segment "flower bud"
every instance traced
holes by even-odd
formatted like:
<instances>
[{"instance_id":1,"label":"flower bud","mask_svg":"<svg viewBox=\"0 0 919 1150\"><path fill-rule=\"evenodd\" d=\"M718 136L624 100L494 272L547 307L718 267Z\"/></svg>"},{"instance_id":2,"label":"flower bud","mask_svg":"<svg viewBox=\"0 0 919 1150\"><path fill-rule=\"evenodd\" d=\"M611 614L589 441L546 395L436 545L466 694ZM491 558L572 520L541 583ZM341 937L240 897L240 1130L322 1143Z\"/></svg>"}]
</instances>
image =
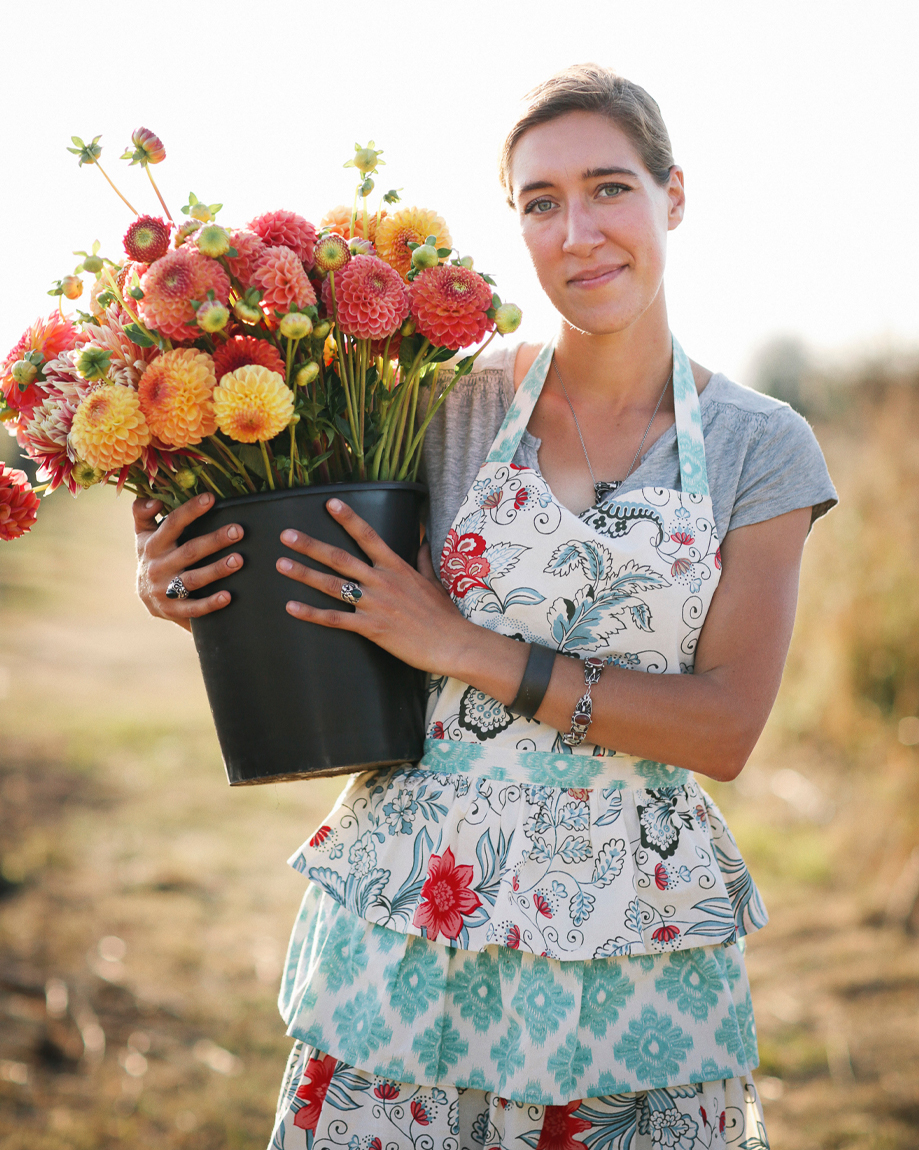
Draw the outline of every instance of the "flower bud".
<instances>
[{"instance_id":1,"label":"flower bud","mask_svg":"<svg viewBox=\"0 0 919 1150\"><path fill-rule=\"evenodd\" d=\"M352 255L372 255L376 254L376 249L371 240L356 236L350 239L349 244L349 248Z\"/></svg>"},{"instance_id":2,"label":"flower bud","mask_svg":"<svg viewBox=\"0 0 919 1150\"><path fill-rule=\"evenodd\" d=\"M195 242L199 250L203 254L212 258L218 258L226 254L231 246L229 232L218 224L209 224L197 230Z\"/></svg>"},{"instance_id":3,"label":"flower bud","mask_svg":"<svg viewBox=\"0 0 919 1150\"><path fill-rule=\"evenodd\" d=\"M204 332L214 333L222 330L229 321L229 312L226 306L219 301L220 300L207 300L197 309L196 316L198 325Z\"/></svg>"},{"instance_id":4,"label":"flower bud","mask_svg":"<svg viewBox=\"0 0 919 1150\"><path fill-rule=\"evenodd\" d=\"M360 189L360 193L362 197L367 197L373 189L375 185L373 179L368 176L362 183Z\"/></svg>"},{"instance_id":5,"label":"flower bud","mask_svg":"<svg viewBox=\"0 0 919 1150\"><path fill-rule=\"evenodd\" d=\"M238 319L242 322L249 325L255 325L264 319L264 314L259 307L248 303L244 300L240 300L235 303L233 310Z\"/></svg>"},{"instance_id":6,"label":"flower bud","mask_svg":"<svg viewBox=\"0 0 919 1150\"><path fill-rule=\"evenodd\" d=\"M96 255L89 255L84 260L82 265L84 270L91 273L100 273L104 265L103 259Z\"/></svg>"},{"instance_id":7,"label":"flower bud","mask_svg":"<svg viewBox=\"0 0 919 1150\"><path fill-rule=\"evenodd\" d=\"M193 469L189 468L182 468L175 473L174 479L178 486L184 490L193 490L197 485L197 475Z\"/></svg>"},{"instance_id":8,"label":"flower bud","mask_svg":"<svg viewBox=\"0 0 919 1150\"><path fill-rule=\"evenodd\" d=\"M15 362L12 367L11 372L12 378L23 390L34 381L38 373L36 365L27 360L22 359Z\"/></svg>"},{"instance_id":9,"label":"flower bud","mask_svg":"<svg viewBox=\"0 0 919 1150\"><path fill-rule=\"evenodd\" d=\"M402 325L400 330L402 335L405 337L411 336L416 331L416 322L413 317L408 317Z\"/></svg>"},{"instance_id":10,"label":"flower bud","mask_svg":"<svg viewBox=\"0 0 919 1150\"><path fill-rule=\"evenodd\" d=\"M503 303L495 312L495 323L497 331L503 335L510 334L517 330L522 320L522 313L520 308L512 303Z\"/></svg>"},{"instance_id":11,"label":"flower bud","mask_svg":"<svg viewBox=\"0 0 919 1150\"><path fill-rule=\"evenodd\" d=\"M464 267L471 270L474 266L474 262L473 257L469 256L465 256L460 259L460 264Z\"/></svg>"},{"instance_id":12,"label":"flower bud","mask_svg":"<svg viewBox=\"0 0 919 1150\"><path fill-rule=\"evenodd\" d=\"M75 366L80 375L87 381L106 379L113 351L91 346L85 348L76 359Z\"/></svg>"},{"instance_id":13,"label":"flower bud","mask_svg":"<svg viewBox=\"0 0 919 1150\"><path fill-rule=\"evenodd\" d=\"M294 381L295 387L306 387L318 377L319 373L319 366L316 362L310 361L297 371Z\"/></svg>"},{"instance_id":14,"label":"flower bud","mask_svg":"<svg viewBox=\"0 0 919 1150\"><path fill-rule=\"evenodd\" d=\"M186 219L178 228L174 240L174 247L177 249L192 235L200 229L202 225L200 221L196 219Z\"/></svg>"},{"instance_id":15,"label":"flower bud","mask_svg":"<svg viewBox=\"0 0 919 1150\"><path fill-rule=\"evenodd\" d=\"M131 142L135 150L128 148L121 158L130 160L132 164L139 163L143 165L159 163L166 158L166 152L161 139L148 129L141 127L132 132Z\"/></svg>"},{"instance_id":16,"label":"flower bud","mask_svg":"<svg viewBox=\"0 0 919 1150\"><path fill-rule=\"evenodd\" d=\"M427 244L416 247L412 252L412 262L415 267L419 269L425 269L437 266L440 261L436 248Z\"/></svg>"},{"instance_id":17,"label":"flower bud","mask_svg":"<svg viewBox=\"0 0 919 1150\"><path fill-rule=\"evenodd\" d=\"M312 332L313 327L312 322L308 315L297 312L292 312L283 316L280 321L279 329L282 336L288 339L299 340L304 338Z\"/></svg>"},{"instance_id":18,"label":"flower bud","mask_svg":"<svg viewBox=\"0 0 919 1150\"><path fill-rule=\"evenodd\" d=\"M314 326L312 334L314 339L324 341L329 334L331 327L331 323L326 319Z\"/></svg>"},{"instance_id":19,"label":"flower bud","mask_svg":"<svg viewBox=\"0 0 919 1150\"><path fill-rule=\"evenodd\" d=\"M314 251L314 259L315 267L321 272L338 271L351 260L351 252L347 242L342 236L336 233L330 233L318 239Z\"/></svg>"},{"instance_id":20,"label":"flower bud","mask_svg":"<svg viewBox=\"0 0 919 1150\"><path fill-rule=\"evenodd\" d=\"M75 482L84 490L101 482L105 475L104 471L94 468L90 464L78 459L71 470L71 475Z\"/></svg>"},{"instance_id":21,"label":"flower bud","mask_svg":"<svg viewBox=\"0 0 919 1150\"><path fill-rule=\"evenodd\" d=\"M83 291L83 282L78 276L72 275L64 277L61 281L61 286L64 296L70 300L74 300L80 297Z\"/></svg>"},{"instance_id":22,"label":"flower bud","mask_svg":"<svg viewBox=\"0 0 919 1150\"><path fill-rule=\"evenodd\" d=\"M206 223L212 221L214 217L207 204L202 203L198 203L191 206L189 214L193 219Z\"/></svg>"},{"instance_id":23,"label":"flower bud","mask_svg":"<svg viewBox=\"0 0 919 1150\"><path fill-rule=\"evenodd\" d=\"M349 166L354 166L364 174L373 170L378 166L378 157L382 154L381 150L376 150L369 145L368 147L357 149L353 160Z\"/></svg>"}]
</instances>

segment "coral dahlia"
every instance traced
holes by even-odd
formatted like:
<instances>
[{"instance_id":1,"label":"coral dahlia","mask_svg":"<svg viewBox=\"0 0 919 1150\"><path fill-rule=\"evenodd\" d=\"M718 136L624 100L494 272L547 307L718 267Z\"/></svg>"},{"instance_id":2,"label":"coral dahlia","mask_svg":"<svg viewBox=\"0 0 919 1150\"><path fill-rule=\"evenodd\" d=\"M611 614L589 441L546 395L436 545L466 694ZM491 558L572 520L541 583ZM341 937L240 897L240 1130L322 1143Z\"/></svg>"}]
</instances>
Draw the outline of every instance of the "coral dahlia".
<instances>
[{"instance_id":1,"label":"coral dahlia","mask_svg":"<svg viewBox=\"0 0 919 1150\"><path fill-rule=\"evenodd\" d=\"M409 311L409 297L401 278L395 270L376 256L364 255L354 257L340 272L334 275L334 289L338 323L345 334L360 339L384 339L399 328ZM323 300L330 314L332 310L332 275L323 283Z\"/></svg>"},{"instance_id":2,"label":"coral dahlia","mask_svg":"<svg viewBox=\"0 0 919 1150\"><path fill-rule=\"evenodd\" d=\"M417 330L435 345L457 349L477 343L489 331L494 329L494 321L486 314L492 305L492 290L476 272L461 266L442 265L420 273L409 287L412 313L417 323Z\"/></svg>"},{"instance_id":3,"label":"coral dahlia","mask_svg":"<svg viewBox=\"0 0 919 1150\"><path fill-rule=\"evenodd\" d=\"M130 224L123 238L124 249L130 259L136 262L149 264L167 254L169 250L171 226L160 218L149 215L140 215Z\"/></svg>"},{"instance_id":4,"label":"coral dahlia","mask_svg":"<svg viewBox=\"0 0 919 1150\"><path fill-rule=\"evenodd\" d=\"M140 406L152 435L168 446L183 447L197 444L216 430L217 425L212 397L216 382L213 358L205 352L184 348L170 351L157 358L145 371L138 388Z\"/></svg>"},{"instance_id":5,"label":"coral dahlia","mask_svg":"<svg viewBox=\"0 0 919 1150\"><path fill-rule=\"evenodd\" d=\"M246 365L258 365L283 376L285 371L284 362L276 347L267 340L261 340L251 336L237 335L230 339L215 350L213 357L216 380L221 381L224 375Z\"/></svg>"},{"instance_id":6,"label":"coral dahlia","mask_svg":"<svg viewBox=\"0 0 919 1150\"><path fill-rule=\"evenodd\" d=\"M299 257L295 251L285 246L276 246L267 248L250 273L252 285L262 289L262 305L274 322L274 313L286 314L294 308L300 309L315 303L316 297Z\"/></svg>"},{"instance_id":7,"label":"coral dahlia","mask_svg":"<svg viewBox=\"0 0 919 1150\"><path fill-rule=\"evenodd\" d=\"M25 473L0 463L0 540L10 541L19 537L30 530L36 520L39 500L33 491Z\"/></svg>"},{"instance_id":8,"label":"coral dahlia","mask_svg":"<svg viewBox=\"0 0 919 1150\"><path fill-rule=\"evenodd\" d=\"M437 248L452 248L452 239L443 218L431 210L413 207L403 209L382 220L376 232L375 242L379 256L398 271L406 281L412 266L412 252L406 245L410 242L424 244L428 236L435 235Z\"/></svg>"},{"instance_id":9,"label":"coral dahlia","mask_svg":"<svg viewBox=\"0 0 919 1150\"><path fill-rule=\"evenodd\" d=\"M0 391L8 407L21 413L24 418L29 418L34 408L43 399L43 389L41 383L37 381L30 384L22 391L11 373L13 365L28 352L39 351L46 362L55 358L61 353L74 347L78 333L69 319L63 319L56 310L46 318L35 321L23 334L0 365Z\"/></svg>"},{"instance_id":10,"label":"coral dahlia","mask_svg":"<svg viewBox=\"0 0 919 1150\"><path fill-rule=\"evenodd\" d=\"M352 209L345 205L339 205L332 209L322 218L321 226L331 232L341 235L344 239L349 240L353 236L364 238L362 209L358 213L355 223L355 229L352 234L350 227ZM378 222L387 218L388 212L384 209L378 214L368 212L368 233L366 238L375 243L377 232Z\"/></svg>"},{"instance_id":11,"label":"coral dahlia","mask_svg":"<svg viewBox=\"0 0 919 1150\"><path fill-rule=\"evenodd\" d=\"M245 366L223 376L213 395L216 418L221 431L237 442L251 443L270 440L287 427L293 414L294 398L280 373L271 371L261 366Z\"/></svg>"},{"instance_id":12,"label":"coral dahlia","mask_svg":"<svg viewBox=\"0 0 919 1150\"><path fill-rule=\"evenodd\" d=\"M253 268L266 250L266 246L257 234L249 230L239 229L230 232L230 246L238 252L235 257L227 256L226 261L231 273L241 284L245 288L251 287L251 277Z\"/></svg>"},{"instance_id":13,"label":"coral dahlia","mask_svg":"<svg viewBox=\"0 0 919 1150\"><path fill-rule=\"evenodd\" d=\"M137 393L130 387L110 383L99 386L88 394L75 413L70 434L70 445L79 458L94 468L107 472L127 466L137 461L150 440L150 435Z\"/></svg>"},{"instance_id":14,"label":"coral dahlia","mask_svg":"<svg viewBox=\"0 0 919 1150\"><path fill-rule=\"evenodd\" d=\"M226 272L218 262L205 256L190 246L184 246L154 262L140 281L144 296L140 303L140 311L143 322L171 340L194 339L200 334L195 323L195 308L191 301L200 303L206 299L210 290L221 303L227 304L229 299L230 282Z\"/></svg>"},{"instance_id":15,"label":"coral dahlia","mask_svg":"<svg viewBox=\"0 0 919 1150\"><path fill-rule=\"evenodd\" d=\"M282 246L293 250L304 264L308 266L313 263L313 253L316 237L316 228L302 216L290 211L280 210L262 214L246 225L247 229L257 234L268 247Z\"/></svg>"}]
</instances>

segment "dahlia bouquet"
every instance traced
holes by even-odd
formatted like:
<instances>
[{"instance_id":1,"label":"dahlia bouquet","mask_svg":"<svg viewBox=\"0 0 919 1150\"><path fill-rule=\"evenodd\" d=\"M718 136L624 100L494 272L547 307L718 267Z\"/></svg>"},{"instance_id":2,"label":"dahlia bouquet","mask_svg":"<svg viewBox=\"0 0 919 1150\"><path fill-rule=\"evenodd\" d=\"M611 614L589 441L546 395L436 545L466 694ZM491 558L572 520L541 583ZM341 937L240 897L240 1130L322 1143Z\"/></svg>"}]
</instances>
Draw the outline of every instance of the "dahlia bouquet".
<instances>
[{"instance_id":1,"label":"dahlia bouquet","mask_svg":"<svg viewBox=\"0 0 919 1150\"><path fill-rule=\"evenodd\" d=\"M191 193L177 221L169 211L150 170L167 154L158 136L140 127L122 159L144 168L163 214L139 214L101 167L99 140L72 139L79 164L96 166L134 216L113 259L101 253L98 242L50 289L59 307L31 325L0 364L0 418L40 470L34 491L23 472L0 465L0 539L16 539L34 524L39 496L65 485L73 495L95 484L110 484L174 507L206 489L223 498L286 488L360 480L414 480L417 475L423 438L434 414L495 333L507 334L519 326L520 310L496 296L493 280L456 252L446 223L434 210L400 207L397 190L369 206L382 156L372 141L347 162L359 176L351 205L332 208L317 227L295 211L266 211L239 228L216 222L222 204L206 204ZM62 302L81 299L88 283L88 310L65 315ZM478 344L478 349L445 370L443 364Z\"/></svg>"}]
</instances>

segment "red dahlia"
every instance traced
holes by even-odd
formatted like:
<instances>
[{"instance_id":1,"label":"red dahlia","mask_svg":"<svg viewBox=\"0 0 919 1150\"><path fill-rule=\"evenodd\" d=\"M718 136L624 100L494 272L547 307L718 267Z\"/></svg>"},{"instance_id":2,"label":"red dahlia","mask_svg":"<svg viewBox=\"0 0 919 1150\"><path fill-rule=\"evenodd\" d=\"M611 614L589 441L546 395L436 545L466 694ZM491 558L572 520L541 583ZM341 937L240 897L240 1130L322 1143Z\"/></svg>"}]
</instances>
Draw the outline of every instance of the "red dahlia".
<instances>
[{"instance_id":1,"label":"red dahlia","mask_svg":"<svg viewBox=\"0 0 919 1150\"><path fill-rule=\"evenodd\" d=\"M0 540L10 541L19 537L31 529L36 520L40 500L33 492L25 473L21 470L10 468L0 462Z\"/></svg>"},{"instance_id":2,"label":"red dahlia","mask_svg":"<svg viewBox=\"0 0 919 1150\"><path fill-rule=\"evenodd\" d=\"M330 315L333 311L332 296L332 282L333 278L338 323L344 333L357 339L384 340L398 329L408 314L409 304L405 286L397 272L376 256L364 255L354 257L337 273L331 273L322 286L323 301Z\"/></svg>"},{"instance_id":3,"label":"red dahlia","mask_svg":"<svg viewBox=\"0 0 919 1150\"><path fill-rule=\"evenodd\" d=\"M306 266L312 265L317 228L303 217L293 212L281 210L261 214L246 225L247 229L257 234L268 247L282 246L292 249Z\"/></svg>"},{"instance_id":4,"label":"red dahlia","mask_svg":"<svg viewBox=\"0 0 919 1150\"><path fill-rule=\"evenodd\" d=\"M162 257L169 251L171 226L160 218L149 215L140 215L130 224L123 238L124 249L131 260L143 264L149 264Z\"/></svg>"},{"instance_id":5,"label":"red dahlia","mask_svg":"<svg viewBox=\"0 0 919 1150\"><path fill-rule=\"evenodd\" d=\"M492 306L492 291L481 276L472 270L461 266L441 265L422 272L409 286L411 310L419 332L437 346L459 349L479 342L486 333L494 329L494 321L486 313Z\"/></svg>"},{"instance_id":6,"label":"red dahlia","mask_svg":"<svg viewBox=\"0 0 919 1150\"><path fill-rule=\"evenodd\" d=\"M285 376L285 363L277 350L268 340L261 340L251 336L237 335L216 349L213 355L216 380L220 381L224 375L241 367L250 365L261 366Z\"/></svg>"}]
</instances>

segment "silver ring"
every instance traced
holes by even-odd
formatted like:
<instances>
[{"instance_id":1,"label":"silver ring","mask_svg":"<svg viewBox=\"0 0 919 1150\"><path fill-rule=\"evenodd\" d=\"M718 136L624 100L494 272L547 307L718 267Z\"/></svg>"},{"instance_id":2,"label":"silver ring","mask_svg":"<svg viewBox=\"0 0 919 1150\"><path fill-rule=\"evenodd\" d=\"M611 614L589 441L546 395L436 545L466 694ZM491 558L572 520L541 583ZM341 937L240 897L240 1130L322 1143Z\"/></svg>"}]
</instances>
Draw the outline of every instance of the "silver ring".
<instances>
[{"instance_id":1,"label":"silver ring","mask_svg":"<svg viewBox=\"0 0 919 1150\"><path fill-rule=\"evenodd\" d=\"M189 597L189 592L180 576L176 576L171 580L166 589L165 595L171 599L185 599Z\"/></svg>"},{"instance_id":2,"label":"silver ring","mask_svg":"<svg viewBox=\"0 0 919 1150\"><path fill-rule=\"evenodd\" d=\"M340 595L343 600L355 607L358 602L362 598L363 594L362 590L358 584L354 582L349 581L342 584Z\"/></svg>"}]
</instances>

